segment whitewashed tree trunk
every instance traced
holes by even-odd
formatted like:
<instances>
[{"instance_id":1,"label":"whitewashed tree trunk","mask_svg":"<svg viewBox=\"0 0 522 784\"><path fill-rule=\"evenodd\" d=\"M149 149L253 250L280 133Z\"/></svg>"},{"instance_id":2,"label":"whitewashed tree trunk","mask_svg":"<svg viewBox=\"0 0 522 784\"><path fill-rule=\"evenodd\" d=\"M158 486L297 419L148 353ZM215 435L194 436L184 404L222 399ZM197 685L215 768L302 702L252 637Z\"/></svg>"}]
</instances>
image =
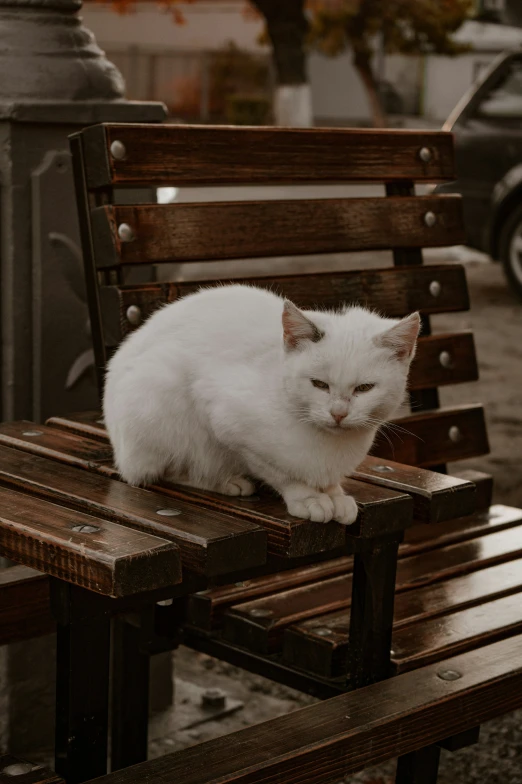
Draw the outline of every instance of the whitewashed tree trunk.
<instances>
[{"instance_id":1,"label":"whitewashed tree trunk","mask_svg":"<svg viewBox=\"0 0 522 784\"><path fill-rule=\"evenodd\" d=\"M311 89L308 83L288 85L279 85L276 89L274 97L274 117L276 125L280 126L301 127L311 127L313 123L313 119L311 93Z\"/></svg>"}]
</instances>

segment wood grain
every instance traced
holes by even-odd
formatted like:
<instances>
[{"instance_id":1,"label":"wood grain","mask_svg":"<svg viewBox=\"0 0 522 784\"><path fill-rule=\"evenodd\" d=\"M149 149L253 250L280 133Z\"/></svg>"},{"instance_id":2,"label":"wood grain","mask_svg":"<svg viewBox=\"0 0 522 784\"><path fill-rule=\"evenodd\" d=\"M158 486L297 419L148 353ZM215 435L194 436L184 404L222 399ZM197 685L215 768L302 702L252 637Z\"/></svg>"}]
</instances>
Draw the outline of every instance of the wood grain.
<instances>
[{"instance_id":1,"label":"wood grain","mask_svg":"<svg viewBox=\"0 0 522 784\"><path fill-rule=\"evenodd\" d=\"M368 198L252 201L206 203L106 206L95 209L91 216L95 258L98 269L123 264L154 264L166 262L210 261L389 249L395 247L436 247L460 244L465 241L461 199L454 196L416 196L409 198ZM123 224L129 226L133 236L132 241L121 241L117 229ZM428 212L435 216L435 224L429 228L423 219Z\"/></svg>"},{"instance_id":2,"label":"wood grain","mask_svg":"<svg viewBox=\"0 0 522 784\"><path fill-rule=\"evenodd\" d=\"M432 387L445 386L452 384L474 381L478 379L478 369L473 336L471 332L431 335L419 338L415 357L412 363L409 376L409 389L414 390L428 389Z\"/></svg>"},{"instance_id":3,"label":"wood grain","mask_svg":"<svg viewBox=\"0 0 522 784\"><path fill-rule=\"evenodd\" d=\"M244 283L271 290L291 300L302 308L313 309L320 305L325 308L336 309L347 304L360 305L375 309L387 317L402 317L416 310L424 314L469 310L469 298L464 268L460 265L449 264L421 267L395 267L314 274L312 286L309 274L238 278L224 282ZM137 284L121 286L105 286L100 288L100 298L107 346L113 346L135 328L128 321L126 314L128 307L135 306L141 310L141 324L160 306L197 291L203 286L220 285L225 281L209 280L194 282ZM440 291L435 296L429 286L435 281L440 285ZM457 367L445 374L457 373ZM462 356L462 347L458 356Z\"/></svg>"},{"instance_id":4,"label":"wood grain","mask_svg":"<svg viewBox=\"0 0 522 784\"><path fill-rule=\"evenodd\" d=\"M173 507L161 494L130 486L125 483L113 480L17 450L0 446L0 484L91 514L173 541L179 546L183 566L197 573L212 576L233 572L240 567L246 569L264 564L266 560L266 535L260 527L222 514L182 502ZM174 507L175 516L162 516L157 511Z\"/></svg>"},{"instance_id":5,"label":"wood grain","mask_svg":"<svg viewBox=\"0 0 522 784\"><path fill-rule=\"evenodd\" d=\"M49 585L48 578L42 573L24 566L17 565L0 569L0 645L41 636L52 632L55 628L55 623L50 611L49 600Z\"/></svg>"},{"instance_id":6,"label":"wood grain","mask_svg":"<svg viewBox=\"0 0 522 784\"><path fill-rule=\"evenodd\" d=\"M399 650L396 640L401 639L400 630L413 625L409 639L416 641L424 637L424 622L449 615L447 623L440 621L440 627L447 629L452 624L458 626L456 612L483 604L493 629L497 629L497 620L489 615L489 601L516 593L520 602L522 561L519 559L421 588L398 593L395 600L393 641L392 646L395 653ZM304 670L329 678L338 677L346 672L349 658L349 610L345 608L341 611L315 615L283 629L283 656L286 663ZM431 641L437 625L434 621L429 626L432 631ZM483 619L483 626L487 628L487 619ZM463 634L467 640L468 630ZM462 631L457 629L457 637Z\"/></svg>"},{"instance_id":7,"label":"wood grain","mask_svg":"<svg viewBox=\"0 0 522 784\"><path fill-rule=\"evenodd\" d=\"M240 128L217 126L146 125L121 124L90 127L81 133L89 188L105 188L111 186L153 186L168 185L302 183L306 182L385 181L409 179L431 183L455 178L452 134L435 131L376 131L345 129ZM124 145L126 155L121 161L108 154L112 142L118 140ZM418 156L422 147L430 148L432 158L426 163Z\"/></svg>"},{"instance_id":8,"label":"wood grain","mask_svg":"<svg viewBox=\"0 0 522 784\"><path fill-rule=\"evenodd\" d=\"M391 421L399 426L400 430L386 429L387 438L378 435L371 453L385 460L392 460L412 466L432 466L487 454L489 449L483 406L478 405L439 409L411 415ZM456 441L451 437L455 427Z\"/></svg>"},{"instance_id":9,"label":"wood grain","mask_svg":"<svg viewBox=\"0 0 522 784\"><path fill-rule=\"evenodd\" d=\"M134 784L138 782L159 780L164 784L233 784L272 784L288 780L295 784L326 784L363 769L418 749L520 707L522 703L522 640L518 636L445 661L444 668L463 674L461 678L450 682L437 677L442 666L432 665L308 707L230 735L100 778L97 784Z\"/></svg>"},{"instance_id":10,"label":"wood grain","mask_svg":"<svg viewBox=\"0 0 522 784\"><path fill-rule=\"evenodd\" d=\"M5 488L0 486L0 548L3 555L22 564L104 595L118 597L174 585L181 581L181 565L178 547L171 542L86 514ZM92 530L82 531L85 526Z\"/></svg>"}]
</instances>

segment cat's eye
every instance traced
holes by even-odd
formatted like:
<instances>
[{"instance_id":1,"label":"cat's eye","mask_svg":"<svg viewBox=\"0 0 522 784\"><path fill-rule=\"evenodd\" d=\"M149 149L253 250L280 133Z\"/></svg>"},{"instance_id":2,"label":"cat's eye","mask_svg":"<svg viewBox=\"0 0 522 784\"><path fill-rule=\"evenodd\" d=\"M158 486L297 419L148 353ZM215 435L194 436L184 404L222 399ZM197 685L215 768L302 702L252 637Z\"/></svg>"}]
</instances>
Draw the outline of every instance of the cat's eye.
<instances>
[{"instance_id":1,"label":"cat's eye","mask_svg":"<svg viewBox=\"0 0 522 784\"><path fill-rule=\"evenodd\" d=\"M365 383L367 384L362 384L356 387L355 388L355 393L362 393L367 392L374 388L376 384L372 383Z\"/></svg>"},{"instance_id":2,"label":"cat's eye","mask_svg":"<svg viewBox=\"0 0 522 784\"><path fill-rule=\"evenodd\" d=\"M329 386L327 383L317 379L311 379L311 383L317 388L327 391L329 391Z\"/></svg>"}]
</instances>

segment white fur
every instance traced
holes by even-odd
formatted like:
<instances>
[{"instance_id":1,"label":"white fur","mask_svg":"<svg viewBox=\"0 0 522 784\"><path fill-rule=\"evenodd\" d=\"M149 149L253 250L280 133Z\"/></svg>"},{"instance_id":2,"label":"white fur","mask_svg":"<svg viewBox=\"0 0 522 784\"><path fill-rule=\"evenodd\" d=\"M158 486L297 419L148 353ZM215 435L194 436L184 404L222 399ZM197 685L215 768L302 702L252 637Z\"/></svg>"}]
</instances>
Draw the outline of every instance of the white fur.
<instances>
[{"instance_id":1,"label":"white fur","mask_svg":"<svg viewBox=\"0 0 522 784\"><path fill-rule=\"evenodd\" d=\"M250 495L255 488L247 476L262 480L282 494L291 515L324 523L332 519L348 524L354 521L358 510L353 498L344 495L339 483L357 467L369 450L380 422L388 419L403 401L409 364L413 354L419 323L417 313L400 322L383 318L362 308L348 308L342 312L301 311L272 293L253 287L235 285L203 290L163 308L123 342L109 364L104 401L104 416L121 476L131 484L145 484L163 478L231 495ZM306 329L315 324L317 343L306 338ZM311 378L329 383L330 391L314 387ZM359 384L376 384L372 391L354 393ZM282 315L285 306L285 343L283 339ZM345 416L338 425L332 415Z\"/></svg>"}]
</instances>

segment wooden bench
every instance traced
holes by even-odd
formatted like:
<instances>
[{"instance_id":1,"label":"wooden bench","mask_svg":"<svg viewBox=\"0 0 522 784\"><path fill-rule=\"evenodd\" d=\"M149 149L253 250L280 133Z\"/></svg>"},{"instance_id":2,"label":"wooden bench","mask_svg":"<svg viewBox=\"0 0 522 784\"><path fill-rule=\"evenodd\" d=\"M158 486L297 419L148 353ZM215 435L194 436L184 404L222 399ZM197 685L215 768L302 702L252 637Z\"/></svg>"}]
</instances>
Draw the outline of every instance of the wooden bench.
<instances>
[{"instance_id":1,"label":"wooden bench","mask_svg":"<svg viewBox=\"0 0 522 784\"><path fill-rule=\"evenodd\" d=\"M9 754L0 754L0 784L12 784L14 780L19 784L65 784L64 780L50 770L39 765L16 758Z\"/></svg>"},{"instance_id":2,"label":"wooden bench","mask_svg":"<svg viewBox=\"0 0 522 784\"><path fill-rule=\"evenodd\" d=\"M521 513L505 508L486 511L490 501L490 479L475 474L457 478L444 475L444 463L484 453L488 447L482 408L477 405L438 409L438 386L474 380L478 373L471 334L431 335L429 315L466 309L470 303L461 265L422 265L422 247L452 245L463 240L460 199L450 196L415 196L414 182L438 182L454 178L452 138L443 133L252 129L170 126L103 125L90 128L71 138L97 375L102 390L105 363L120 341L157 307L198 289L202 282L158 280L161 264L241 260L236 278L278 290L304 307L360 302L396 318L419 308L424 326L411 376L411 413L377 447L345 484L360 506L357 522L348 528L334 522L324 525L289 517L279 499L262 489L252 498L237 499L163 483L147 490L128 487L119 480L99 411L51 418L46 424L8 423L0 426L0 553L51 575L53 610L59 629L58 692L64 706L57 729L57 763L73 784L104 771L107 659L110 617L117 616L113 725L113 770L142 760L146 752L146 653L183 642L324 698L386 678L395 672L522 631L522 614L515 601L519 587L510 569L522 555ZM129 188L196 185L339 184L353 181L380 182L386 196L187 204L129 204ZM392 249L394 266L380 268L320 270L312 277L286 269L252 278L245 256L270 257ZM441 616L456 620L452 639L433 636ZM80 652L93 639L88 681L81 677ZM398 581L396 628L402 648L391 649L396 573ZM472 615L480 606L483 633L474 635ZM471 576L489 569L489 581L476 586ZM319 619L319 633L303 626ZM79 766L91 749L88 768ZM424 590L436 586L433 600Z\"/></svg>"}]
</instances>

